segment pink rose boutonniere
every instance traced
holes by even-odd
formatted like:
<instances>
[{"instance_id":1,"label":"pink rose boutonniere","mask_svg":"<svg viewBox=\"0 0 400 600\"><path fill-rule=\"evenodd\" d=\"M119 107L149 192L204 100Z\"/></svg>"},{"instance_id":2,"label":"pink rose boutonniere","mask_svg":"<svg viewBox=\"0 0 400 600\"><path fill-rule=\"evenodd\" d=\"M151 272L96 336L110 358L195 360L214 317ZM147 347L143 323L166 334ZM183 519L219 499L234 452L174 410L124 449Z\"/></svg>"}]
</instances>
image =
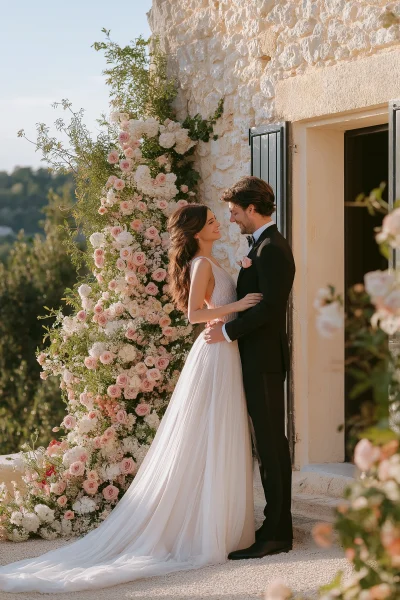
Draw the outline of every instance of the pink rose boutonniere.
<instances>
[{"instance_id":1,"label":"pink rose boutonniere","mask_svg":"<svg viewBox=\"0 0 400 600\"><path fill-rule=\"evenodd\" d=\"M242 259L241 264L243 268L247 268L251 266L252 264L252 260L247 256L246 256Z\"/></svg>"}]
</instances>

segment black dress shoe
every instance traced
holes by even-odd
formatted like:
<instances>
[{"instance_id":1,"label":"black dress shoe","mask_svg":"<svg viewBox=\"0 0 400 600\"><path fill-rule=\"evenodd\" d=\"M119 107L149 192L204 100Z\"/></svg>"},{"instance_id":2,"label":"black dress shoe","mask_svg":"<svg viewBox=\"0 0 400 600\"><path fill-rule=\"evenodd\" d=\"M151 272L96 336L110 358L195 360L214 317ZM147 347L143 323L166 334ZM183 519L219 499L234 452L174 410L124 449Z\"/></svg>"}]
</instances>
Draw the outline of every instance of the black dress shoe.
<instances>
[{"instance_id":1,"label":"black dress shoe","mask_svg":"<svg viewBox=\"0 0 400 600\"><path fill-rule=\"evenodd\" d=\"M292 541L256 541L253 545L246 549L236 551L232 552L228 555L228 559L233 560L240 560L256 558L261 558L265 556L281 553L286 553L292 550Z\"/></svg>"}]
</instances>

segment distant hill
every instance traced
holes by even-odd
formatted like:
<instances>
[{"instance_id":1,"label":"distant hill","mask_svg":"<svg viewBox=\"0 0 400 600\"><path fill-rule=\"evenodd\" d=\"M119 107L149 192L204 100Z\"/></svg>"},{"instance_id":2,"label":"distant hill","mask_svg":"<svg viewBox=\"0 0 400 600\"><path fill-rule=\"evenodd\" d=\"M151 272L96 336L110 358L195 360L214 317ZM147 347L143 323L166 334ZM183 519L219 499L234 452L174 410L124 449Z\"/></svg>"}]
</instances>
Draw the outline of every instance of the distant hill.
<instances>
[{"instance_id":1,"label":"distant hill","mask_svg":"<svg viewBox=\"0 0 400 600\"><path fill-rule=\"evenodd\" d=\"M62 197L66 186L73 197L74 184L72 175L53 174L44 168L33 170L29 167L17 167L11 174L0 170L0 240L6 236L8 240L23 228L27 236L43 231L39 223L45 219L41 209L48 204L48 193L51 188Z\"/></svg>"}]
</instances>

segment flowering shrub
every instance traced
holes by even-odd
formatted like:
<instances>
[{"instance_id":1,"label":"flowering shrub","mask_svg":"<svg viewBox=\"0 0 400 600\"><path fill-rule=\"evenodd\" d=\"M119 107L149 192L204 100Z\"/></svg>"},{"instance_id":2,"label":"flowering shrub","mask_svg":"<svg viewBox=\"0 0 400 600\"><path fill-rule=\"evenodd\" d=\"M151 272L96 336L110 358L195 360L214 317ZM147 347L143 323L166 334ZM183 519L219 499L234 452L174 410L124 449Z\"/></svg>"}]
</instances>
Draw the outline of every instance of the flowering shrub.
<instances>
[{"instance_id":1,"label":"flowering shrub","mask_svg":"<svg viewBox=\"0 0 400 600\"><path fill-rule=\"evenodd\" d=\"M15 490L15 497L10 499L4 485L0 487L2 532L10 540L21 541L34 534L50 540L60 535L82 534L97 526L110 512L129 486L149 447L165 410L192 341L192 328L183 314L175 309L169 294L167 268L169 237L166 228L168 217L174 210L195 198L194 183L198 178L189 160L197 142L194 131L169 117L161 121L143 108L143 118L133 118L129 112L114 110L106 124L109 137L83 146L79 143L84 137L79 126L80 116L74 113L69 135L77 153L71 162L71 151L65 151L66 160L76 170L78 182L77 189L83 193L78 203L77 216L89 240L85 261L94 276L69 293L69 301L76 309L72 317L55 311L56 323L49 333L51 341L48 351L39 353L37 359L42 368L41 378L60 377L60 384L67 406L67 413L59 427L53 427L54 432L64 431L60 439L53 439L47 448L23 448L25 491ZM46 126L40 126L38 145L46 156L60 156L60 146L48 138ZM92 180L91 197L85 196L84 181ZM211 125L223 110L220 102ZM97 191L96 217L92 214ZM210 121L200 132L210 131ZM71 109L66 101L63 108Z\"/></svg>"}]
</instances>

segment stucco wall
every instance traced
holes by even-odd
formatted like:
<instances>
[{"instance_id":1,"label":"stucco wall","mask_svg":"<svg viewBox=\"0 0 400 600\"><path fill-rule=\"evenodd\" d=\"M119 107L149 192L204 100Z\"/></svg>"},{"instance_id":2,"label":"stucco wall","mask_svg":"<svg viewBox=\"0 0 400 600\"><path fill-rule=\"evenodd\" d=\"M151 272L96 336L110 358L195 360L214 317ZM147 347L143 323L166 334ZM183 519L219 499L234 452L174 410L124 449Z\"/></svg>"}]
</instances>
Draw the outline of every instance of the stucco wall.
<instances>
[{"instance_id":1,"label":"stucco wall","mask_svg":"<svg viewBox=\"0 0 400 600\"><path fill-rule=\"evenodd\" d=\"M289 117L283 113L299 104L304 108L298 114L312 116L318 89L308 83L329 74L333 92L336 80L341 80L342 67L361 59L368 62L368 57L392 52L399 44L399 26L395 23L387 27L387 7L400 17L400 2L387 3L383 0L357 1L343 0L163 0L155 0L148 16L152 32L160 36L164 48L170 55L170 69L177 77L180 87L176 105L179 117L199 112L206 117L214 110L220 97L225 97L225 113L217 129L220 138L207 145L200 143L197 154L197 166L202 176L201 197L216 213L221 220L227 222L227 207L219 201L220 192L242 175L250 172L248 128ZM236 272L236 261L248 248L236 225L227 225L217 256L224 266ZM377 93L368 94L368 88L374 90L375 82L361 79L359 83L362 88L361 101L367 104ZM300 86L284 85L288 79L306 82ZM327 103L327 114L335 108L335 102ZM321 115L321 101L317 107Z\"/></svg>"}]
</instances>

